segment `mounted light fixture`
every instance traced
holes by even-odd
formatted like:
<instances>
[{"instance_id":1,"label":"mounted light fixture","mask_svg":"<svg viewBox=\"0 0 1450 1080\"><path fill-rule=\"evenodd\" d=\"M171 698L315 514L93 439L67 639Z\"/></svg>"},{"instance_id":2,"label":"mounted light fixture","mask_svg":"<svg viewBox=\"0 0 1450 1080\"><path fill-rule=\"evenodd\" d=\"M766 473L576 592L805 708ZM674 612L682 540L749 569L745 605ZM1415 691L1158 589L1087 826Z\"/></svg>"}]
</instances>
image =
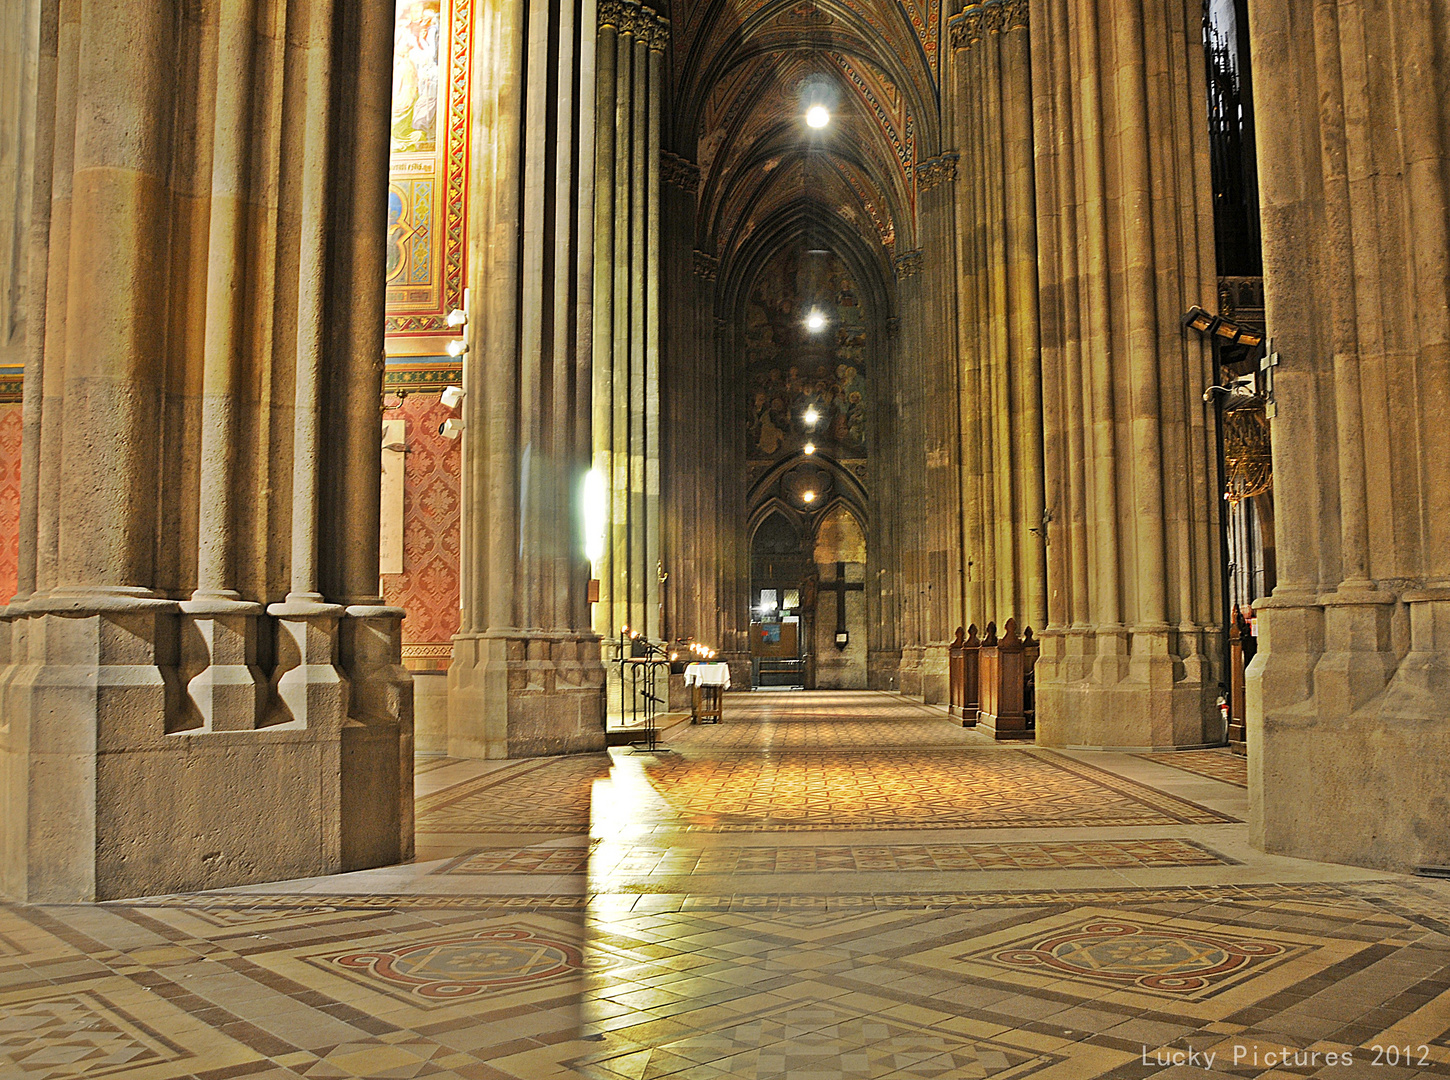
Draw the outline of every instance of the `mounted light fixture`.
<instances>
[{"instance_id":1,"label":"mounted light fixture","mask_svg":"<svg viewBox=\"0 0 1450 1080\"><path fill-rule=\"evenodd\" d=\"M813 490L807 490L802 494L803 501L809 504L814 502L818 494Z\"/></svg>"},{"instance_id":2,"label":"mounted light fixture","mask_svg":"<svg viewBox=\"0 0 1450 1080\"><path fill-rule=\"evenodd\" d=\"M465 396L465 392L463 388L459 386L450 385L443 390L440 397L441 404L446 408L452 409L457 407L461 402Z\"/></svg>"},{"instance_id":3,"label":"mounted light fixture","mask_svg":"<svg viewBox=\"0 0 1450 1080\"><path fill-rule=\"evenodd\" d=\"M803 419L808 428L813 428L819 421L820 415L814 405L810 405L803 415Z\"/></svg>"},{"instance_id":4,"label":"mounted light fixture","mask_svg":"<svg viewBox=\"0 0 1450 1080\"><path fill-rule=\"evenodd\" d=\"M439 428L439 434L443 437L450 440L455 440L459 438L462 433L464 428L464 424L462 420L457 418L450 418L443 421Z\"/></svg>"},{"instance_id":5,"label":"mounted light fixture","mask_svg":"<svg viewBox=\"0 0 1450 1080\"><path fill-rule=\"evenodd\" d=\"M830 123L831 115L829 110L825 105L815 104L808 108L805 115L806 122L811 128L818 129L824 128Z\"/></svg>"},{"instance_id":6,"label":"mounted light fixture","mask_svg":"<svg viewBox=\"0 0 1450 1080\"><path fill-rule=\"evenodd\" d=\"M807 316L805 322L807 329L813 332L818 332L824 328L827 320L824 314L818 309L812 309Z\"/></svg>"},{"instance_id":7,"label":"mounted light fixture","mask_svg":"<svg viewBox=\"0 0 1450 1080\"><path fill-rule=\"evenodd\" d=\"M455 308L447 314L446 321L447 325L451 328L457 328L466 325L468 317L465 311Z\"/></svg>"},{"instance_id":8,"label":"mounted light fixture","mask_svg":"<svg viewBox=\"0 0 1450 1080\"><path fill-rule=\"evenodd\" d=\"M447 354L451 357L456 358L461 356L469 350L469 346L461 339L454 339L449 342L446 348Z\"/></svg>"},{"instance_id":9,"label":"mounted light fixture","mask_svg":"<svg viewBox=\"0 0 1450 1080\"><path fill-rule=\"evenodd\" d=\"M803 453L806 455L812 455L816 452L816 448L814 444L808 441L803 448Z\"/></svg>"}]
</instances>

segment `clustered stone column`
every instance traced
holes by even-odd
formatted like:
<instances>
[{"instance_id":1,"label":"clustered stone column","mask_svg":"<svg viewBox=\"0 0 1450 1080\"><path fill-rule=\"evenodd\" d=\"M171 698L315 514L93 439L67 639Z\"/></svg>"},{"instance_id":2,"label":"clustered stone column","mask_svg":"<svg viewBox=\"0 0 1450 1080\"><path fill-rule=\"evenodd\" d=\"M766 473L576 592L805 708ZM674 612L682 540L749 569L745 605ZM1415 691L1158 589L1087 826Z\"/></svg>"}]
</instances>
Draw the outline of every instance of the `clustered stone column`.
<instances>
[{"instance_id":1,"label":"clustered stone column","mask_svg":"<svg viewBox=\"0 0 1450 1080\"><path fill-rule=\"evenodd\" d=\"M960 617L957 522L956 434L953 413L956 395L955 301L952 292L955 260L951 245L951 187L943 185L951 160L938 158L918 165L919 249L900 253L894 259L900 328L892 343L894 405L898 418L890 445L895 461L894 483L881 485L883 508L896 534L889 537L879 530L872 547L885 554L879 559L899 610L896 686L890 687L889 664L877 663L876 686L894 688L932 703L948 700L948 626Z\"/></svg>"},{"instance_id":2,"label":"clustered stone column","mask_svg":"<svg viewBox=\"0 0 1450 1080\"><path fill-rule=\"evenodd\" d=\"M33 122L34 199L28 252L27 345L19 586L0 636L0 892L24 901L78 901L203 888L377 866L412 854L412 683L400 663L400 610L381 606L377 558L383 278L392 23L388 10L295 0L278 17L241 0L188 8L108 2L69 7L42 0Z\"/></svg>"},{"instance_id":3,"label":"clustered stone column","mask_svg":"<svg viewBox=\"0 0 1450 1080\"><path fill-rule=\"evenodd\" d=\"M1026 0L969 8L950 22L950 76L944 91L960 156L956 189L957 294L960 311L961 529L966 549L966 619L981 627L1015 618L1020 625L1042 628L1046 622L1046 550L1043 533L1044 494L1035 192L1034 188L1031 61Z\"/></svg>"},{"instance_id":4,"label":"clustered stone column","mask_svg":"<svg viewBox=\"0 0 1450 1080\"><path fill-rule=\"evenodd\" d=\"M593 93L596 65L607 65L609 51L596 46L594 6L569 2L541 11L512 0L495 8L494 33L480 37L472 104L469 254L470 308L466 336L462 491L465 507L461 576L461 623L449 672L449 754L473 757L515 757L603 748L604 679L598 636L590 626L582 493L594 439L593 406L599 400L596 373L610 371L607 357L595 366L596 198L609 190L596 176L595 131L608 128L614 110L600 108Z\"/></svg>"},{"instance_id":5,"label":"clustered stone column","mask_svg":"<svg viewBox=\"0 0 1450 1080\"><path fill-rule=\"evenodd\" d=\"M595 569L602 586L593 625L607 639L625 626L651 637L659 637L662 569L660 498L660 352L661 132L668 22L649 8L628 0L601 0L598 9L596 94L598 123L594 157L594 301L593 464L609 488L609 528L604 555Z\"/></svg>"},{"instance_id":6,"label":"clustered stone column","mask_svg":"<svg viewBox=\"0 0 1450 1080\"><path fill-rule=\"evenodd\" d=\"M1259 651L1247 674L1251 823L1255 843L1276 853L1399 869L1450 864L1450 793L1445 766L1450 749L1450 463L1443 444L1450 410L1450 75L1445 66L1450 14L1444 3L1409 3L1386 9L1355 0L1302 5L1283 0L1256 0L1250 10L1255 69L1267 317L1280 363L1271 370L1277 411L1272 424L1279 584L1259 610Z\"/></svg>"},{"instance_id":7,"label":"clustered stone column","mask_svg":"<svg viewBox=\"0 0 1450 1080\"><path fill-rule=\"evenodd\" d=\"M900 472L911 465L905 445L896 388L900 385L902 319L890 314L878 322L882 341L872 356L872 376L880 388L877 398L882 404L872 415L870 432L879 450L868 458L868 491L880 493L879 507L867 522L867 574L865 591L867 622L867 688L898 691L908 623L902 616L911 593L898 555L909 547L903 533L912 526L902 506L894 503L895 495L905 487Z\"/></svg>"},{"instance_id":8,"label":"clustered stone column","mask_svg":"<svg viewBox=\"0 0 1450 1080\"><path fill-rule=\"evenodd\" d=\"M663 588L667 624L661 629L669 638L690 637L717 647L721 644L722 612L717 603L722 525L718 512L722 493L721 456L718 442L706 435L718 426L723 384L716 371L713 318L718 262L711 254L693 248L701 174L697 165L672 153L661 154L662 201L664 212L661 290L667 314L662 325L665 365L662 376L666 396L662 408L669 467L662 475L662 520L667 578Z\"/></svg>"},{"instance_id":9,"label":"clustered stone column","mask_svg":"<svg viewBox=\"0 0 1450 1080\"><path fill-rule=\"evenodd\" d=\"M1201 744L1221 737L1213 707L1219 654L1212 432L1202 394L1212 375L1207 346L1186 336L1178 320L1192 304L1214 307L1216 294L1200 7L1194 0L1033 0L1030 31L1044 442L1048 619L1037 669L1038 740L1057 745L1152 747ZM1014 102L1003 101L1004 132L1021 128ZM992 260L1004 275L1018 272L1004 252ZM1002 53L1014 50L1012 31L1004 32Z\"/></svg>"}]
</instances>

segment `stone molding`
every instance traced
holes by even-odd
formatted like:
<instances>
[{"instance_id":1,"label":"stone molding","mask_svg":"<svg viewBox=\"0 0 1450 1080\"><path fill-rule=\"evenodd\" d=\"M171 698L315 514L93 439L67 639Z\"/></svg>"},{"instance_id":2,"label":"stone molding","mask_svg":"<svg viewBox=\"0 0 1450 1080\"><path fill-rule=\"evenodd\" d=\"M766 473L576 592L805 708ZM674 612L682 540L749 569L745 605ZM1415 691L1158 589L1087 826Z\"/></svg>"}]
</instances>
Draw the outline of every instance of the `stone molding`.
<instances>
[{"instance_id":1,"label":"stone molding","mask_svg":"<svg viewBox=\"0 0 1450 1080\"><path fill-rule=\"evenodd\" d=\"M1029 0L988 0L988 2L967 5L961 13L950 20L949 27L952 49L968 49L981 40L984 35L1027 29L1029 24Z\"/></svg>"},{"instance_id":2,"label":"stone molding","mask_svg":"<svg viewBox=\"0 0 1450 1080\"><path fill-rule=\"evenodd\" d=\"M694 260L694 275L708 281L715 281L718 275L719 263L718 258L706 252L697 249L693 252Z\"/></svg>"},{"instance_id":3,"label":"stone molding","mask_svg":"<svg viewBox=\"0 0 1450 1080\"><path fill-rule=\"evenodd\" d=\"M916 165L915 174L919 192L926 192L944 183L952 183L957 179L959 155L954 152L947 152L937 157L924 160Z\"/></svg>"},{"instance_id":4,"label":"stone molding","mask_svg":"<svg viewBox=\"0 0 1450 1080\"><path fill-rule=\"evenodd\" d=\"M918 275L923 272L923 253L919 249L898 254L893 261L893 266L898 279L903 279Z\"/></svg>"},{"instance_id":5,"label":"stone molding","mask_svg":"<svg viewBox=\"0 0 1450 1080\"><path fill-rule=\"evenodd\" d=\"M660 175L663 182L692 195L698 192L701 181L701 171L698 165L680 156L668 151L662 151L660 157Z\"/></svg>"}]
</instances>

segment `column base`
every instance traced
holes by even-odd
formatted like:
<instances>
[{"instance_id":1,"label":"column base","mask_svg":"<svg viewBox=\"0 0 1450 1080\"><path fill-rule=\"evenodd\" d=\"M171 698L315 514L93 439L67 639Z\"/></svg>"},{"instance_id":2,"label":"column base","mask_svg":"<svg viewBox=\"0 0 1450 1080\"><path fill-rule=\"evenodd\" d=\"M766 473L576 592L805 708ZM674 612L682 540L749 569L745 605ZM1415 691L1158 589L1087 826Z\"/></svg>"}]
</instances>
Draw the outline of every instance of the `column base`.
<instances>
[{"instance_id":1,"label":"column base","mask_svg":"<svg viewBox=\"0 0 1450 1080\"><path fill-rule=\"evenodd\" d=\"M897 692L910 697L919 698L923 697L925 646L905 646L901 651L897 675Z\"/></svg>"},{"instance_id":2,"label":"column base","mask_svg":"<svg viewBox=\"0 0 1450 1080\"><path fill-rule=\"evenodd\" d=\"M925 647L921 664L921 696L926 704L948 704L950 696L950 663L949 646L947 642L931 643Z\"/></svg>"},{"instance_id":3,"label":"column base","mask_svg":"<svg viewBox=\"0 0 1450 1080\"><path fill-rule=\"evenodd\" d=\"M868 651L867 668L867 689L891 692L898 692L900 680L901 651Z\"/></svg>"},{"instance_id":4,"label":"column base","mask_svg":"<svg viewBox=\"0 0 1450 1080\"><path fill-rule=\"evenodd\" d=\"M263 716L286 715L287 723L264 725L250 693L213 695L211 728L196 727L180 665L182 616L177 604L142 598L128 604L112 598L100 612L70 604L10 610L10 662L0 679L0 892L21 902L85 902L216 888L359 869L397 861L411 850L411 818L400 807L404 746L411 750L411 712L397 697L376 701L364 661L353 670L335 666L339 618L331 614L300 634L305 649L277 662L277 671L261 687L268 700ZM294 715L275 689L287 678L290 700L306 704L305 716ZM309 679L323 669L328 673L316 694Z\"/></svg>"},{"instance_id":5,"label":"column base","mask_svg":"<svg viewBox=\"0 0 1450 1080\"><path fill-rule=\"evenodd\" d=\"M1041 653L1036 665L1036 737L1039 744L1058 747L1119 750L1139 752L1220 745L1223 727L1215 706L1217 685L1208 642L1212 632L1200 629L1102 627L1046 630L1040 638Z\"/></svg>"},{"instance_id":6,"label":"column base","mask_svg":"<svg viewBox=\"0 0 1450 1080\"><path fill-rule=\"evenodd\" d=\"M1450 792L1444 765L1450 754L1450 588L1381 595L1380 603L1344 605L1339 598L1277 597L1259 604L1259 649L1246 677L1251 843L1271 853L1403 872L1450 864Z\"/></svg>"},{"instance_id":7,"label":"column base","mask_svg":"<svg viewBox=\"0 0 1450 1080\"><path fill-rule=\"evenodd\" d=\"M449 756L479 758L512 758L601 751L605 749L605 671L600 659L600 638L593 633L560 634L502 630L454 637L454 658L449 668L448 749Z\"/></svg>"}]
</instances>

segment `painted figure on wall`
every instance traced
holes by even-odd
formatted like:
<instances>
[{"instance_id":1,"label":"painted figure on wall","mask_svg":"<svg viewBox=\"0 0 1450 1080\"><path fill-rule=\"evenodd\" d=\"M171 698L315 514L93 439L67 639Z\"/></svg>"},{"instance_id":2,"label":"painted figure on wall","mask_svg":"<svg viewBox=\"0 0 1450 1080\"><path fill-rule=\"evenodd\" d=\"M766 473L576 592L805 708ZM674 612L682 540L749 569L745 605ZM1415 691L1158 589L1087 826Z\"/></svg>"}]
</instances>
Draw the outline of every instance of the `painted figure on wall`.
<instances>
[{"instance_id":1,"label":"painted figure on wall","mask_svg":"<svg viewBox=\"0 0 1450 1080\"><path fill-rule=\"evenodd\" d=\"M764 266L750 291L744 312L744 329L749 455L754 460L768 460L798 452L809 441L818 451L840 459L862 458L866 455L869 395L866 374L867 326L857 290L841 260L829 251L796 249L782 252Z\"/></svg>"},{"instance_id":2,"label":"painted figure on wall","mask_svg":"<svg viewBox=\"0 0 1450 1080\"><path fill-rule=\"evenodd\" d=\"M436 148L440 82L440 41L442 34L441 0L398 0L396 13L392 108L392 152L434 152Z\"/></svg>"}]
</instances>

